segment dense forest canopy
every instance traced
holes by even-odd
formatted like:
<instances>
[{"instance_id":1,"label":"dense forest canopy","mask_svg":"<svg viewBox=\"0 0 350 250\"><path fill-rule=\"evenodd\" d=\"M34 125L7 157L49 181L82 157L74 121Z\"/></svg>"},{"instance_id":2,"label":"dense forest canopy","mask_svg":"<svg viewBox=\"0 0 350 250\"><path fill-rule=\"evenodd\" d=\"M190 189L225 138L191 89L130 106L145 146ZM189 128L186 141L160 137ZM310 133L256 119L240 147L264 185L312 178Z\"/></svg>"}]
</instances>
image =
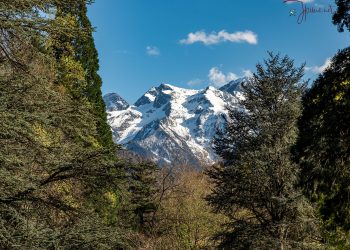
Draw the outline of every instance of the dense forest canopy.
<instances>
[{"instance_id":1,"label":"dense forest canopy","mask_svg":"<svg viewBox=\"0 0 350 250\"><path fill-rule=\"evenodd\" d=\"M225 126L217 132L213 148L222 161L199 171L191 166L177 165L161 168L154 163L123 151L122 147L114 144L101 91L102 81L99 75L99 60L93 37L94 30L87 15L87 7L92 0L0 0L0 249L282 249L350 249L350 207L350 153L349 136L350 112L350 47L342 49L332 58L331 63L309 87L304 78L305 65L297 67L290 57L271 52L241 87L241 95L237 107L227 106L228 116L224 116ZM350 0L336 0L337 10L333 17L333 22L341 33L349 30Z\"/></svg>"}]
</instances>

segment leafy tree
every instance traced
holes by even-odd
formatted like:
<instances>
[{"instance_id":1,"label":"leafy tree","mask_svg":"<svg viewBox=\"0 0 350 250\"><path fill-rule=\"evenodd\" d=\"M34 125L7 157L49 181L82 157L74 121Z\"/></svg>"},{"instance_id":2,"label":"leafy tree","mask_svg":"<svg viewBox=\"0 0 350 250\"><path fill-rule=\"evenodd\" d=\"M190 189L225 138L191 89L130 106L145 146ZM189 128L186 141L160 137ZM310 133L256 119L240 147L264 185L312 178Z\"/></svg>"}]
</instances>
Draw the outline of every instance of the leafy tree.
<instances>
[{"instance_id":1,"label":"leafy tree","mask_svg":"<svg viewBox=\"0 0 350 250\"><path fill-rule=\"evenodd\" d=\"M225 215L213 213L206 201L205 197L210 194L210 184L206 175L201 172L175 167L169 170L163 170L162 180L161 190L163 190L160 202L160 206L157 215L157 222L155 228L156 235L154 249L215 249L215 242L211 240L212 235L219 232L221 228L221 224L225 222L226 218Z\"/></svg>"},{"instance_id":2,"label":"leafy tree","mask_svg":"<svg viewBox=\"0 0 350 250\"><path fill-rule=\"evenodd\" d=\"M301 166L301 183L306 193L311 200L317 202L320 213L327 229L335 230L340 227L347 231L350 229L350 144L350 113L349 109L350 99L350 47L340 51L333 57L331 65L317 78L313 85L307 92L303 98L304 110L299 123L300 134L296 148L297 158Z\"/></svg>"},{"instance_id":3,"label":"leafy tree","mask_svg":"<svg viewBox=\"0 0 350 250\"><path fill-rule=\"evenodd\" d=\"M158 192L153 192L151 202L154 209L150 214L146 214L147 222L146 226L141 231L139 226L132 236L138 240L137 249L153 249L157 250L170 249L215 249L216 242L212 241L211 237L214 233L219 232L221 225L225 220L225 216L221 214L217 214L212 212L204 197L210 193L210 184L206 175L186 166L174 166L170 168L163 168L155 172L156 178L155 188ZM135 225L139 225L139 221L137 216L132 223ZM137 206L129 206L130 212L135 214L134 209Z\"/></svg>"},{"instance_id":4,"label":"leafy tree","mask_svg":"<svg viewBox=\"0 0 350 250\"><path fill-rule=\"evenodd\" d=\"M118 172L110 158L110 152L101 146L98 140L95 117L91 115L89 103L78 97L79 93L74 91L85 84L83 67L71 57L72 53L70 46L60 46L66 53L57 60L48 50L51 37L65 36L70 37L84 35L74 17L53 19L49 17L53 10L65 4L70 5L72 1L17 0L15 1L0 1L0 168L0 249L116 249L120 247L127 248L128 244L124 242L124 235L121 229L105 223L92 204L90 197L97 194L104 195L107 190L115 189L118 185Z\"/></svg>"},{"instance_id":5,"label":"leafy tree","mask_svg":"<svg viewBox=\"0 0 350 250\"><path fill-rule=\"evenodd\" d=\"M337 11L334 13L333 18L333 24L337 25L339 33L344 31L344 27L350 31L350 0L336 0L337 7Z\"/></svg>"},{"instance_id":6,"label":"leafy tree","mask_svg":"<svg viewBox=\"0 0 350 250\"><path fill-rule=\"evenodd\" d=\"M30 42L26 44L29 46L32 41L41 37L39 33L49 33L60 30L60 27L53 27L50 20L41 16L40 13L47 13L49 16L51 8L54 6L54 1L46 0L29 1L23 0L18 0L16 1L0 1L0 19L1 39L0 47L1 49L0 60L1 64L8 63L17 68L24 70L26 65L22 58L18 55L19 50L10 49L15 46L15 41L21 44L24 46L29 39ZM20 36L28 38L25 40L18 39ZM31 49L39 49L33 47Z\"/></svg>"},{"instance_id":7,"label":"leafy tree","mask_svg":"<svg viewBox=\"0 0 350 250\"><path fill-rule=\"evenodd\" d=\"M216 212L222 212L230 218L226 230L216 237L221 241L220 249L312 249L319 248L317 228L317 221L312 207L295 186L299 168L291 159L291 148L295 142L298 134L296 123L301 113L301 97L306 83L301 81L305 66L295 68L292 60L288 56L283 57L269 53L269 57L263 64L257 64L257 72L241 87L244 98L239 101L239 108L235 109L228 107L229 113L224 130L219 133L215 141L215 149L224 161L223 165L214 167L208 174L214 185L213 192L208 198L209 203L213 206Z\"/></svg>"}]
</instances>

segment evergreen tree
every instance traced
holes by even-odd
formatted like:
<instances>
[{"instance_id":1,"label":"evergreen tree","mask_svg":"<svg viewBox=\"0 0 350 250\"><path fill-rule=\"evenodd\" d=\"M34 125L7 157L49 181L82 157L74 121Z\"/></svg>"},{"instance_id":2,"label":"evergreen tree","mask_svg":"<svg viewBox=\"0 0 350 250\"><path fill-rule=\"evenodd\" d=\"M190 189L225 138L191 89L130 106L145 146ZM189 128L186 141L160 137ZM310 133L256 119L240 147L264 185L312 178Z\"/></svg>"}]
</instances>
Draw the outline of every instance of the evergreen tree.
<instances>
[{"instance_id":1,"label":"evergreen tree","mask_svg":"<svg viewBox=\"0 0 350 250\"><path fill-rule=\"evenodd\" d=\"M63 5L70 5L73 1L16 0L0 2L0 166L0 249L110 249L127 248L127 244L123 245L123 235L119 227L111 226L104 222L91 203L91 194L103 196L109 190L114 190L118 185L118 176L109 153L99 144L95 117L91 115L91 109L88 102L84 102L76 88L85 84L85 77L81 65L72 59L71 46L60 46L64 53L59 62L47 51L50 37L75 37L83 34L74 17L50 19L51 11Z\"/></svg>"},{"instance_id":2,"label":"evergreen tree","mask_svg":"<svg viewBox=\"0 0 350 250\"><path fill-rule=\"evenodd\" d=\"M334 13L333 18L333 24L337 25L339 33L344 31L344 27L350 31L350 0L336 0L337 7L337 11Z\"/></svg>"},{"instance_id":3,"label":"evergreen tree","mask_svg":"<svg viewBox=\"0 0 350 250\"><path fill-rule=\"evenodd\" d=\"M334 57L331 64L316 80L311 88L307 92L303 98L304 111L300 120L299 125L300 133L296 149L298 159L302 168L300 176L302 185L306 193L312 201L316 201L322 218L327 229L336 230L338 226L346 230L350 230L350 157L350 112L349 108L350 100L350 47L340 51Z\"/></svg>"},{"instance_id":4,"label":"evergreen tree","mask_svg":"<svg viewBox=\"0 0 350 250\"><path fill-rule=\"evenodd\" d=\"M107 117L105 104L103 100L101 89L102 85L102 81L98 73L99 67L99 63L97 51L95 47L94 40L92 34L92 29L91 24L87 16L87 9L85 4L79 8L79 18L81 22L82 27L88 31L88 32L84 39L78 42L79 45L77 47L79 57L78 58L82 64L85 71L87 84L87 97L89 101L93 106L95 114L97 117L97 131L100 138L101 144L106 147L113 147L114 143L112 139L112 135L110 127L107 122Z\"/></svg>"},{"instance_id":5,"label":"evergreen tree","mask_svg":"<svg viewBox=\"0 0 350 250\"><path fill-rule=\"evenodd\" d=\"M305 86L301 81L305 67L295 68L291 59L286 56L282 58L269 52L269 57L263 64L257 64L257 72L241 87L244 98L239 101L239 108L235 109L228 107L229 113L224 130L219 133L215 141L215 149L224 161L223 166L217 166L207 172L214 185L213 194L208 197L209 203L214 207L215 211L225 213L230 219L226 230L217 236L221 242L220 249L311 249L320 247L317 240L317 221L314 216L313 208L295 187L299 170L298 166L291 159L291 148L296 140L298 132L296 123L301 111L301 95Z\"/></svg>"},{"instance_id":6,"label":"evergreen tree","mask_svg":"<svg viewBox=\"0 0 350 250\"><path fill-rule=\"evenodd\" d=\"M67 23L73 23L84 35L67 36L66 34L59 34L55 37L53 37L53 47L58 61L61 62L63 67L66 66L65 60L69 60L73 64L79 65L83 74L83 84L81 84L74 86L73 92L77 92L87 100L91 104L92 115L96 116L98 140L103 147L113 149L114 147L111 130L107 122L106 108L103 100L101 91L102 81L99 75L98 76L99 64L98 55L96 50L92 33L93 31L91 24L87 16L87 9L86 0L77 0L69 4L61 5L57 8L56 19L59 22L62 18Z\"/></svg>"},{"instance_id":7,"label":"evergreen tree","mask_svg":"<svg viewBox=\"0 0 350 250\"><path fill-rule=\"evenodd\" d=\"M152 230L152 226L154 222L154 213L157 208L156 197L157 193L157 186L156 173L158 169L157 165L151 162L140 162L142 163L131 164L128 170L129 176L129 188L130 196L129 201L130 203L129 208L133 214L134 220L135 229L140 232L144 233L148 233Z\"/></svg>"}]
</instances>

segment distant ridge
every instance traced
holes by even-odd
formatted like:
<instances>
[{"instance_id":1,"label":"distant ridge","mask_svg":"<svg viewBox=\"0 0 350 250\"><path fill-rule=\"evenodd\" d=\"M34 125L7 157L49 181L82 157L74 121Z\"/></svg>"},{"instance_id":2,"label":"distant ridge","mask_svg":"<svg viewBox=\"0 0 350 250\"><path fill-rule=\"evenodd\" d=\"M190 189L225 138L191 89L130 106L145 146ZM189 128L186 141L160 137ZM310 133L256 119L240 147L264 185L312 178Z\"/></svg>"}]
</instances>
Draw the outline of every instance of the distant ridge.
<instances>
[{"instance_id":1,"label":"distant ridge","mask_svg":"<svg viewBox=\"0 0 350 250\"><path fill-rule=\"evenodd\" d=\"M115 142L122 145L128 150L137 154L146 159L152 160L161 165L190 165L198 167L211 164L219 159L213 150L213 140L218 128L222 127L224 119L223 116L227 115L226 105L235 106L240 95L240 86L245 79L240 79L231 82L218 89L211 86L201 90L196 90L180 88L169 84L162 84L157 87L153 87L137 100L134 105L130 105L115 93L108 94L104 96L108 113L108 120L113 132L113 138Z\"/></svg>"}]
</instances>

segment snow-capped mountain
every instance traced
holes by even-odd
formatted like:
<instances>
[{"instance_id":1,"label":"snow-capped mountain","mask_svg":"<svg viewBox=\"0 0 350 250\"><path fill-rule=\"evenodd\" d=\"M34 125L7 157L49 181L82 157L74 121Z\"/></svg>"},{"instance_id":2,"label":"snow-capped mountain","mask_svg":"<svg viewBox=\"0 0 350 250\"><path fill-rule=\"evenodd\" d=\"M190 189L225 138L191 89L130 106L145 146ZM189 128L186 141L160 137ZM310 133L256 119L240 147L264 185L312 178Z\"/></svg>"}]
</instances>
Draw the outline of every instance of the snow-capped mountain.
<instances>
[{"instance_id":1,"label":"snow-capped mountain","mask_svg":"<svg viewBox=\"0 0 350 250\"><path fill-rule=\"evenodd\" d=\"M219 127L223 125L223 115L228 114L224 105L236 105L239 94L239 87L243 80L243 79L231 82L219 89L210 86L203 90L194 90L181 88L166 84L162 84L149 90L130 107L118 94L109 94L105 95L104 99L106 103L108 114L108 120L113 132L113 138L116 143L124 145L128 150L132 151L145 158L153 160L161 165L176 164L185 164L195 166L201 166L214 163L218 158L213 150L212 140Z\"/></svg>"},{"instance_id":2,"label":"snow-capped mountain","mask_svg":"<svg viewBox=\"0 0 350 250\"><path fill-rule=\"evenodd\" d=\"M113 111L122 110L126 109L130 106L127 101L126 101L116 93L110 93L105 95L104 95L103 99L106 105L106 108L108 112Z\"/></svg>"},{"instance_id":3,"label":"snow-capped mountain","mask_svg":"<svg viewBox=\"0 0 350 250\"><path fill-rule=\"evenodd\" d=\"M244 82L245 78L242 78L232 81L225 85L220 88L221 91L229 92L230 93L235 95L239 93L241 89L241 85L243 80Z\"/></svg>"}]
</instances>

